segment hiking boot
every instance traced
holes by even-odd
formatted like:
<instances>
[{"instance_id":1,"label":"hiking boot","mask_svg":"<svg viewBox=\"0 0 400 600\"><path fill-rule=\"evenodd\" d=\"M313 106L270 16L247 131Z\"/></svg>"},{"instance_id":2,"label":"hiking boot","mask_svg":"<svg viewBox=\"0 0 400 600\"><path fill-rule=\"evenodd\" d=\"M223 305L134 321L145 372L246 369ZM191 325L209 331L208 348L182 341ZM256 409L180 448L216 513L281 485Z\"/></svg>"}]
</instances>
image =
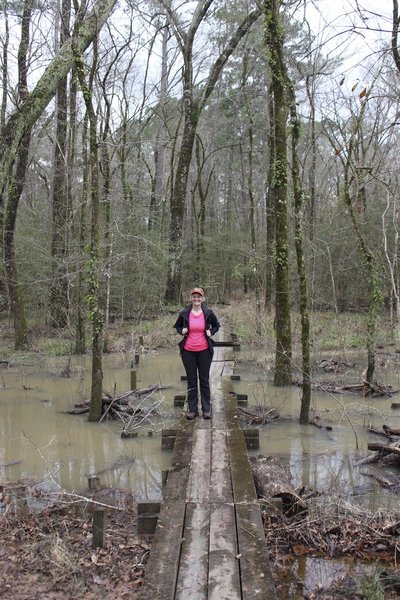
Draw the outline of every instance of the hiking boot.
<instances>
[{"instance_id":1,"label":"hiking boot","mask_svg":"<svg viewBox=\"0 0 400 600\"><path fill-rule=\"evenodd\" d=\"M211 412L209 411L205 412L203 412L203 419L211 419Z\"/></svg>"},{"instance_id":2,"label":"hiking boot","mask_svg":"<svg viewBox=\"0 0 400 600\"><path fill-rule=\"evenodd\" d=\"M191 420L195 419L199 414L198 412L188 412L186 415L186 419Z\"/></svg>"}]
</instances>

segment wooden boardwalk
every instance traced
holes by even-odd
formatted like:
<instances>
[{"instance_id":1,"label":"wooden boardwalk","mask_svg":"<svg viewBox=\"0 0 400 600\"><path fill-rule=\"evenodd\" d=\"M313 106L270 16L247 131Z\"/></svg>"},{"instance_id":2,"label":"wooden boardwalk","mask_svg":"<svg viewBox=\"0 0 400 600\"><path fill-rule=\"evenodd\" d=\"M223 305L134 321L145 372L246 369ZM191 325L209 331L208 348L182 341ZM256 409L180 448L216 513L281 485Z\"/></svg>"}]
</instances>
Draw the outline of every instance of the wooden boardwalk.
<instances>
[{"instance_id":1,"label":"wooden boardwalk","mask_svg":"<svg viewBox=\"0 0 400 600\"><path fill-rule=\"evenodd\" d=\"M193 421L181 420L172 454L171 465L163 492L163 499L144 580L141 597L145 600L243 600L265 599L272 600L276 599L261 517L243 433L240 428L235 397L232 390L230 377L233 371L233 358L224 347L216 347L211 371L212 421L207 421L199 417Z\"/></svg>"}]
</instances>

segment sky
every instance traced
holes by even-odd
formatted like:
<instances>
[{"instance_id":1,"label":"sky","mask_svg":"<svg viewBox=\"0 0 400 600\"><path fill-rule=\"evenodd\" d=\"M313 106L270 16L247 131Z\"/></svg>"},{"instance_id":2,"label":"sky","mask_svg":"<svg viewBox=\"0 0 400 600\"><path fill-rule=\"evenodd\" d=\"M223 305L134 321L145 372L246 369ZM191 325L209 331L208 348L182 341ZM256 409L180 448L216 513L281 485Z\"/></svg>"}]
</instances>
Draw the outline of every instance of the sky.
<instances>
[{"instance_id":1,"label":"sky","mask_svg":"<svg viewBox=\"0 0 400 600\"><path fill-rule=\"evenodd\" d=\"M332 55L341 55L343 59L343 75L361 77L366 77L370 66L377 60L384 45L389 46L391 40L392 12L393 8L391 0L316 0L312 2L307 1L307 17L314 31L319 32L318 39L324 50Z\"/></svg>"}]
</instances>

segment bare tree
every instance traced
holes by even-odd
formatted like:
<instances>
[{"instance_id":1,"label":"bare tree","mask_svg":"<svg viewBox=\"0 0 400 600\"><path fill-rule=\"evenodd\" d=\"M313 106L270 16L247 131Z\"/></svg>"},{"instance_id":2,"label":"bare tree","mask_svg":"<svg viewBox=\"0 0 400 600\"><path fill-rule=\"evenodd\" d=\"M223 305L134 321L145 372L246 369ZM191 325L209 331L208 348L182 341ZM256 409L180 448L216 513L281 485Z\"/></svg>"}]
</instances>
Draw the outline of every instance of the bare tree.
<instances>
[{"instance_id":1,"label":"bare tree","mask_svg":"<svg viewBox=\"0 0 400 600\"><path fill-rule=\"evenodd\" d=\"M288 215L287 217L288 190L287 171L288 167L287 150L287 122L289 109L287 89L287 70L283 50L283 31L280 12L281 0L263 0L268 60L271 78L271 90L273 102L273 111L271 125L273 129L274 145L274 154L271 158L272 177L270 177L270 183L273 188L276 230L275 241L275 319L276 343L274 385L287 385L291 383L291 329L289 272Z\"/></svg>"},{"instance_id":2,"label":"bare tree","mask_svg":"<svg viewBox=\"0 0 400 600\"><path fill-rule=\"evenodd\" d=\"M170 201L171 214L170 219L169 254L166 292L165 297L166 302L175 302L180 300L182 283L182 233L189 172L193 151L196 131L200 117L227 61L234 51L245 34L261 15L261 10L258 6L246 16L226 43L224 48L210 69L205 84L197 94L195 90L194 81L193 49L197 32L208 11L214 0L199 0L186 30L177 12L172 9L171 4L168 0L158 0L166 12L170 25L177 40L181 52L183 64L182 71L182 116L181 141L177 154L177 161L171 184Z\"/></svg>"},{"instance_id":3,"label":"bare tree","mask_svg":"<svg viewBox=\"0 0 400 600\"><path fill-rule=\"evenodd\" d=\"M69 304L68 299L68 287L66 263L68 252L68 199L67 158L68 94L68 80L66 75L59 83L56 93L56 117L53 172L52 207L53 212L52 223L52 268L53 274L50 292L50 314L51 324L56 327L63 327L67 324ZM70 38L71 0L62 0L59 17L60 24L59 28L60 32L59 46L61 47Z\"/></svg>"},{"instance_id":4,"label":"bare tree","mask_svg":"<svg viewBox=\"0 0 400 600\"><path fill-rule=\"evenodd\" d=\"M94 4L92 10L83 16L79 33L76 38L66 41L44 71L35 87L20 107L16 109L2 128L0 139L0 205L5 201L5 188L8 182L19 148L27 132L36 122L54 96L59 84L67 75L74 63L72 48L73 43L83 53L89 46L108 18L117 0L97 0Z\"/></svg>"}]
</instances>

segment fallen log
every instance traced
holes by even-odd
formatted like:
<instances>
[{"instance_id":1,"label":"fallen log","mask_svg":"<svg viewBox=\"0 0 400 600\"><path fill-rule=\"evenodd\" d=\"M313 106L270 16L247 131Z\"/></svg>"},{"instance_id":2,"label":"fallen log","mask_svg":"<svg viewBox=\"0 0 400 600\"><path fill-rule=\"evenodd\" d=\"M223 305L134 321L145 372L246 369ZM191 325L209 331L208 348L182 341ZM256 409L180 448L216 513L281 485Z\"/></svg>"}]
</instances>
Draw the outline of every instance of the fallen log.
<instances>
[{"instance_id":1,"label":"fallen log","mask_svg":"<svg viewBox=\"0 0 400 600\"><path fill-rule=\"evenodd\" d=\"M362 395L364 397L390 397L398 392L400 390L395 390L389 385L380 384L376 382L371 382L363 381L362 383L350 384L337 384L330 382L321 382L315 381L312 385L313 388L326 392L334 394L335 393L340 394L349 393ZM293 382L299 386L303 385L298 381Z\"/></svg>"},{"instance_id":2,"label":"fallen log","mask_svg":"<svg viewBox=\"0 0 400 600\"><path fill-rule=\"evenodd\" d=\"M121 395L113 396L106 392L103 393L102 404L103 402L103 413L100 422L107 416L107 414L115 416L115 413L125 413L129 415L141 413L141 409L132 406L131 401L138 400L144 396L149 396L154 392L165 388L166 387L155 384L142 389L130 390ZM90 402L75 403L74 408L63 412L66 414L78 415L88 413L90 409Z\"/></svg>"},{"instance_id":3,"label":"fallen log","mask_svg":"<svg viewBox=\"0 0 400 600\"><path fill-rule=\"evenodd\" d=\"M61 411L65 414L67 414L78 415L88 413L90 408L88 403L87 406L84 406L76 407L72 409L65 411Z\"/></svg>"},{"instance_id":4,"label":"fallen log","mask_svg":"<svg viewBox=\"0 0 400 600\"><path fill-rule=\"evenodd\" d=\"M382 427L386 435L391 435L400 436L400 428L395 428L384 424Z\"/></svg>"},{"instance_id":5,"label":"fallen log","mask_svg":"<svg viewBox=\"0 0 400 600\"><path fill-rule=\"evenodd\" d=\"M315 426L320 429L325 429L329 431L332 431L333 427L331 425L323 424L322 422L318 422L320 421L320 417L319 416L315 416L312 420L309 421L309 424L311 424Z\"/></svg>"},{"instance_id":6,"label":"fallen log","mask_svg":"<svg viewBox=\"0 0 400 600\"><path fill-rule=\"evenodd\" d=\"M372 443L368 443L368 449L374 451L378 451L383 455L390 454L390 453L394 454L398 457L400 457L400 453L399 442L395 442L394 444L386 444L374 442Z\"/></svg>"},{"instance_id":7,"label":"fallen log","mask_svg":"<svg viewBox=\"0 0 400 600\"><path fill-rule=\"evenodd\" d=\"M284 469L280 463L273 458L261 456L250 458L253 475L258 496L265 498L281 498L283 513L287 515L294 515L307 510L307 505L292 486Z\"/></svg>"},{"instance_id":8,"label":"fallen log","mask_svg":"<svg viewBox=\"0 0 400 600\"><path fill-rule=\"evenodd\" d=\"M321 369L325 372L332 372L336 374L344 371L350 368L354 368L356 363L349 363L342 361L337 361L332 359L330 360L326 359L322 359L318 364L317 362L317 368Z\"/></svg>"},{"instance_id":9,"label":"fallen log","mask_svg":"<svg viewBox=\"0 0 400 600\"><path fill-rule=\"evenodd\" d=\"M242 407L238 406L238 412L246 418L246 422L250 424L265 424L269 422L280 418L278 411L273 407L254 407L253 410L245 409Z\"/></svg>"},{"instance_id":10,"label":"fallen log","mask_svg":"<svg viewBox=\"0 0 400 600\"><path fill-rule=\"evenodd\" d=\"M389 433L384 430L378 429L371 426L368 426L367 429L368 431L377 435L382 436L386 438L391 441L393 440L393 439ZM383 428L385 427L384 425Z\"/></svg>"},{"instance_id":11,"label":"fallen log","mask_svg":"<svg viewBox=\"0 0 400 600\"><path fill-rule=\"evenodd\" d=\"M389 488L395 487L399 485L399 481L397 480L390 479L381 475L379 475L372 473L365 472L361 472L361 475L375 479L378 484L382 487Z\"/></svg>"}]
</instances>

